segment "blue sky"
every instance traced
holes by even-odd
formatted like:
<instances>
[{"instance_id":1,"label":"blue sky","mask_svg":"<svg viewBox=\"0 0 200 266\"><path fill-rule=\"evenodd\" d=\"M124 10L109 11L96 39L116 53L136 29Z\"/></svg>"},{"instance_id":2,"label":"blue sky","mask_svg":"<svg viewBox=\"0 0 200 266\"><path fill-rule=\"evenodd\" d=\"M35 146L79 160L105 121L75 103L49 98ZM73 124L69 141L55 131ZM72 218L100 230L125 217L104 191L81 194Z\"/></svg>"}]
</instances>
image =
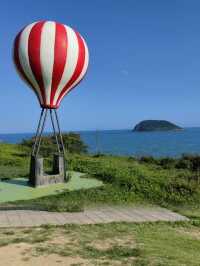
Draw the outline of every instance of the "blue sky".
<instances>
[{"instance_id":1,"label":"blue sky","mask_svg":"<svg viewBox=\"0 0 200 266\"><path fill-rule=\"evenodd\" d=\"M0 49L1 56L0 73L0 116L1 120L0 133L17 132L31 132L35 131L40 109L35 95L19 78L14 68L11 57L13 40L18 31L25 25L41 19L57 21L68 25L78 30L86 39L90 53L90 62L87 76L62 102L59 111L62 130L114 129L131 128L139 121L145 119L166 119L177 123L182 126L200 126L200 2L196 0L113 0L59 0L55 1L45 0L19 0L17 1L2 1L0 21L1 28Z\"/></svg>"}]
</instances>

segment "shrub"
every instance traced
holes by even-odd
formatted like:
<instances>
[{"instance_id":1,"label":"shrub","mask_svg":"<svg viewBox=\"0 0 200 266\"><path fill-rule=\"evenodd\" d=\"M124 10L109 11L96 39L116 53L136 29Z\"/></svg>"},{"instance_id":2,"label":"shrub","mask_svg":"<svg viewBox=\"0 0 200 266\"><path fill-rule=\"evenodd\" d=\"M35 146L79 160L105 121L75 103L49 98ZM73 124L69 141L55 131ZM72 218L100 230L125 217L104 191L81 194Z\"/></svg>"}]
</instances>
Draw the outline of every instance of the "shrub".
<instances>
[{"instance_id":1,"label":"shrub","mask_svg":"<svg viewBox=\"0 0 200 266\"><path fill-rule=\"evenodd\" d=\"M64 133L66 134L62 134L64 146L68 153L75 153L79 154L83 153L87 153L87 146L81 139L79 134L75 133ZM41 142L40 154L44 156L44 157L48 157L48 156L56 151L57 151L56 142L55 138L53 135L49 135L47 136L43 136ZM32 148L35 140L35 137L32 138L27 140L23 140L21 144L24 147Z\"/></svg>"},{"instance_id":2,"label":"shrub","mask_svg":"<svg viewBox=\"0 0 200 266\"><path fill-rule=\"evenodd\" d=\"M126 159L122 159L108 157L94 158L87 156L77 156L69 159L69 164L73 164L73 169L79 171L87 173L107 183L109 183L118 188L125 193L131 192L138 196L156 203L180 203L192 201L198 197L199 189L194 182L188 183L188 177L192 174L187 171L173 169L155 169L148 166L150 165L142 165L137 162L128 162L127 157ZM166 160L163 165L170 163L175 162Z\"/></svg>"},{"instance_id":3,"label":"shrub","mask_svg":"<svg viewBox=\"0 0 200 266\"><path fill-rule=\"evenodd\" d=\"M139 158L139 161L143 163L147 163L150 164L148 163L155 164L157 163L157 160L152 156L143 156Z\"/></svg>"},{"instance_id":4,"label":"shrub","mask_svg":"<svg viewBox=\"0 0 200 266\"><path fill-rule=\"evenodd\" d=\"M175 159L167 157L165 158L161 158L159 161L159 165L165 169L169 169L175 166Z\"/></svg>"},{"instance_id":5,"label":"shrub","mask_svg":"<svg viewBox=\"0 0 200 266\"><path fill-rule=\"evenodd\" d=\"M188 160L182 158L178 160L177 161L175 165L176 168L179 169L186 169L191 170L191 162Z\"/></svg>"}]
</instances>

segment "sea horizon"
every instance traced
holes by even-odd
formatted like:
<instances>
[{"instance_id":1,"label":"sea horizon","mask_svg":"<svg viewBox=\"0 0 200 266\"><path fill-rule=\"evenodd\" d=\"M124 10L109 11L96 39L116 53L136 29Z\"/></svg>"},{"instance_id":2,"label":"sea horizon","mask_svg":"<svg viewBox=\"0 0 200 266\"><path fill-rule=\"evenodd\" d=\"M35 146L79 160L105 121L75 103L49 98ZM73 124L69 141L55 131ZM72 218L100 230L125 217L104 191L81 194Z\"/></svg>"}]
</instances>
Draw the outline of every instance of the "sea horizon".
<instances>
[{"instance_id":1,"label":"sea horizon","mask_svg":"<svg viewBox=\"0 0 200 266\"><path fill-rule=\"evenodd\" d=\"M88 132L95 131L93 132L100 131L133 131L134 126L133 128L128 128L110 129L89 129L73 130L60 130L64 133L73 132ZM36 132L36 130L31 132L32 131L15 132L0 132L0 135L4 135L19 134L35 134ZM185 129L191 129L200 128L200 124L199 126L183 126L180 128ZM174 130L170 130L168 131L142 131L138 132L138 133L142 133L151 132L151 133L156 132L163 132L176 131ZM45 134L53 134L53 131L44 131ZM137 133L137 132L135 130L135 133Z\"/></svg>"},{"instance_id":2,"label":"sea horizon","mask_svg":"<svg viewBox=\"0 0 200 266\"><path fill-rule=\"evenodd\" d=\"M101 153L114 155L127 156L143 156L166 157L179 157L183 154L200 154L200 127L184 127L184 130L178 131L164 131L142 132L133 132L132 129L113 129L99 130L61 131L67 133L72 132L80 134L82 140L88 147L88 152L92 154L97 153ZM8 143L15 144L20 143L24 139L28 139L34 136L36 132L32 132L26 133L0 133L0 143ZM44 134L51 134L53 133L47 130Z\"/></svg>"}]
</instances>

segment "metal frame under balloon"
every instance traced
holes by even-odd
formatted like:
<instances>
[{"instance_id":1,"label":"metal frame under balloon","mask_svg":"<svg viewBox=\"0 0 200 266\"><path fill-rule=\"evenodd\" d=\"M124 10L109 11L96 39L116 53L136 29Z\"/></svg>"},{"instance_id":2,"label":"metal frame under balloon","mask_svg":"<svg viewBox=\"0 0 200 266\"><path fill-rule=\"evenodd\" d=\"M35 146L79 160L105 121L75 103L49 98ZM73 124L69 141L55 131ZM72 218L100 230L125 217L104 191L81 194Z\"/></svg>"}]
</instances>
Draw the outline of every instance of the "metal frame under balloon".
<instances>
[{"instance_id":1,"label":"metal frame under balloon","mask_svg":"<svg viewBox=\"0 0 200 266\"><path fill-rule=\"evenodd\" d=\"M66 172L65 150L59 122L58 115L56 109L52 109L42 108L35 137L34 145L33 146L31 155L30 170L29 184L35 187L39 186L52 184L65 182L67 181ZM54 136L56 141L57 149L58 153L54 154L53 159L52 175L45 174L44 170L43 161L43 157L39 156L40 146L41 146L42 136L45 126L47 118L48 112L50 113L51 123L53 128Z\"/></svg>"},{"instance_id":2,"label":"metal frame under balloon","mask_svg":"<svg viewBox=\"0 0 200 266\"><path fill-rule=\"evenodd\" d=\"M53 128L54 136L56 141L58 153L60 154L61 152L64 156L65 154L65 150L59 122L57 111L56 109L52 109L42 108L38 125L36 133L35 140L32 150L32 156L38 156L40 149L40 147L42 136L46 122L47 118L48 110L50 113L51 123Z\"/></svg>"}]
</instances>

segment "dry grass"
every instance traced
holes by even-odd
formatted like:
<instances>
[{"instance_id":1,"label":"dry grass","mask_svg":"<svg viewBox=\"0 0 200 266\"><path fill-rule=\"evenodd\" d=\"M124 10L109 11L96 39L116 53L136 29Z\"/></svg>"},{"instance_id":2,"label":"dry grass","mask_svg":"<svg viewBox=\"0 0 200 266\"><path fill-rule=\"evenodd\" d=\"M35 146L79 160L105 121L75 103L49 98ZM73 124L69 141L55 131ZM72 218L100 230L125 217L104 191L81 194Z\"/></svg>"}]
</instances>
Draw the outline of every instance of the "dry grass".
<instances>
[{"instance_id":1,"label":"dry grass","mask_svg":"<svg viewBox=\"0 0 200 266\"><path fill-rule=\"evenodd\" d=\"M160 265L177 266L183 265L200 266L200 223L196 221L192 222L166 223L167 222L137 224L131 223L116 223L96 225L70 225L55 227L57 226L45 226L37 228L22 228L5 230L0 228L0 255L1 261L0 265L18 266L31 265L56 265L69 265L73 266L88 265L115 265L156 266Z\"/></svg>"}]
</instances>

